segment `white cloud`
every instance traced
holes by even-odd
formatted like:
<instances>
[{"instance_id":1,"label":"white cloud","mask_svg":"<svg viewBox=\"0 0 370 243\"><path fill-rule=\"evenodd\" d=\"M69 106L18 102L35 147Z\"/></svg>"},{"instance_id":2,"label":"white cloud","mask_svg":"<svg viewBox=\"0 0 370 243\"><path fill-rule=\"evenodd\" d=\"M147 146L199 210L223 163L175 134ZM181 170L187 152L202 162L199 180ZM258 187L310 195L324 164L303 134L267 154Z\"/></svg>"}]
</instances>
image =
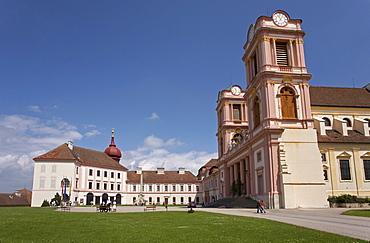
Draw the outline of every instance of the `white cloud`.
<instances>
[{"instance_id":1,"label":"white cloud","mask_svg":"<svg viewBox=\"0 0 370 243\"><path fill-rule=\"evenodd\" d=\"M39 106L35 105L31 105L27 107L28 109L29 110L37 113L41 113L41 110Z\"/></svg>"},{"instance_id":2,"label":"white cloud","mask_svg":"<svg viewBox=\"0 0 370 243\"><path fill-rule=\"evenodd\" d=\"M46 152L68 141L80 140L84 137L78 132L76 127L60 120L60 119L44 120L34 117L19 115L2 115L0 119L0 192L6 191L11 192L26 186L31 189L32 185L33 167L33 158Z\"/></svg>"},{"instance_id":3,"label":"white cloud","mask_svg":"<svg viewBox=\"0 0 370 243\"><path fill-rule=\"evenodd\" d=\"M92 131L85 133L86 138L87 137L92 137L100 134L102 133L97 130L92 130Z\"/></svg>"},{"instance_id":4,"label":"white cloud","mask_svg":"<svg viewBox=\"0 0 370 243\"><path fill-rule=\"evenodd\" d=\"M159 167L163 167L167 170L178 170L178 168L183 167L192 172L196 175L199 168L213 158L217 158L217 153L210 153L199 151L193 151L182 153L174 153L170 152L170 148L175 145L180 146L184 144L177 139L173 138L166 141L166 142L162 139L152 135L147 137L144 141L143 146L135 150L123 152L123 155L121 159L121 164L125 165L129 170L134 170L138 167L141 167L145 170L154 170Z\"/></svg>"},{"instance_id":5,"label":"white cloud","mask_svg":"<svg viewBox=\"0 0 370 243\"><path fill-rule=\"evenodd\" d=\"M151 120L155 119L159 119L159 117L157 113L153 112L152 115L147 119L153 119Z\"/></svg>"}]
</instances>

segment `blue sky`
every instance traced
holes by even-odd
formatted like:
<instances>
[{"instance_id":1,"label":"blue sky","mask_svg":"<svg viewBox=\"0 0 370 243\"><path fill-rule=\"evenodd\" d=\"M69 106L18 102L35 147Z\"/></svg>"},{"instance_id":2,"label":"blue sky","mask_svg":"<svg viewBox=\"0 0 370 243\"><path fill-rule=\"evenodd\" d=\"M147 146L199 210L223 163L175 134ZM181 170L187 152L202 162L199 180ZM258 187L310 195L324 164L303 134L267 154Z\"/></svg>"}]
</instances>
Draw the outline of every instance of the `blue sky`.
<instances>
[{"instance_id":1,"label":"blue sky","mask_svg":"<svg viewBox=\"0 0 370 243\"><path fill-rule=\"evenodd\" d=\"M0 1L0 192L11 192L24 187L32 189L33 158L70 140L77 146L103 151L109 145L111 127L115 127L116 143L124 155L121 163L130 169L142 166L146 169L154 169L158 166L164 166L168 170L174 170L181 166L195 173L199 166L216 157L217 147L215 134L217 129L215 109L218 91L236 83L245 89L245 69L241 59L248 29L260 15L271 16L275 10L286 10L292 19L303 19L302 29L307 32L305 39L306 62L309 73L313 74L310 85L353 87L362 87L369 83L370 67L369 59L370 1L220 1L216 0L192 1L93 1L10 1Z\"/></svg>"}]
</instances>

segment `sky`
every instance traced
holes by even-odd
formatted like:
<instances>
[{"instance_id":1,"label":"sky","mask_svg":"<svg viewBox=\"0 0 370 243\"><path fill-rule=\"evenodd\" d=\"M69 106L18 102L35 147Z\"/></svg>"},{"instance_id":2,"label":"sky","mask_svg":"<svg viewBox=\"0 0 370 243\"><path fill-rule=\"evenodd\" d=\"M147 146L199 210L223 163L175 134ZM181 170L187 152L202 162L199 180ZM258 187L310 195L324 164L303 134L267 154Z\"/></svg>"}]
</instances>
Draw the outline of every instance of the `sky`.
<instances>
[{"instance_id":1,"label":"sky","mask_svg":"<svg viewBox=\"0 0 370 243\"><path fill-rule=\"evenodd\" d=\"M284 10L294 19L303 19L302 27L307 33L304 39L307 69L313 75L310 85L321 86L362 87L370 82L369 42L370 34L370 0L347 1L304 1L198 0L176 1L172 0L146 1L107 0L51 1L0 0L0 192L10 193L22 188L32 189L33 158L69 141L73 141L75 146L104 151L110 143L111 129L115 127L115 143L123 153L121 164L131 170L140 167L147 170L163 167L167 170L176 170L181 166L194 173L211 158L217 158L217 119L215 110L218 92L233 84L246 88L244 64L241 59L248 29L259 16L271 16L275 10Z\"/></svg>"}]
</instances>

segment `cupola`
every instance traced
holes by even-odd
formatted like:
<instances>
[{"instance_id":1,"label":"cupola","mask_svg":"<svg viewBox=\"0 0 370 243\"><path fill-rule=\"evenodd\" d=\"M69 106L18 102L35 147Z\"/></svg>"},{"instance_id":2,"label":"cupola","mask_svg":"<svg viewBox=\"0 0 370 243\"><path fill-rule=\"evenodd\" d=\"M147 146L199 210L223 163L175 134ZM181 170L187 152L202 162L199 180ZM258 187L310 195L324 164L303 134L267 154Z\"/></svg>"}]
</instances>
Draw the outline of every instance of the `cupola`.
<instances>
[{"instance_id":1,"label":"cupola","mask_svg":"<svg viewBox=\"0 0 370 243\"><path fill-rule=\"evenodd\" d=\"M119 163L122 155L120 150L116 147L114 140L114 129L113 127L112 132L111 142L108 148L106 148L104 152L113 159Z\"/></svg>"}]
</instances>

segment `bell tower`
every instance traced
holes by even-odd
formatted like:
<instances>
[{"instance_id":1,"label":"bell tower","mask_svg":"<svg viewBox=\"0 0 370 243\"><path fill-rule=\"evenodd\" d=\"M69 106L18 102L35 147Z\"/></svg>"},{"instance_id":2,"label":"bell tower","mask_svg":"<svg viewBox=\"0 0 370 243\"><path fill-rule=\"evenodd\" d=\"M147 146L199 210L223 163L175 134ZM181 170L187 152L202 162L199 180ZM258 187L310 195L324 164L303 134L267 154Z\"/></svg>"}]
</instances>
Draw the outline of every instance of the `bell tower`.
<instances>
[{"instance_id":1,"label":"bell tower","mask_svg":"<svg viewBox=\"0 0 370 243\"><path fill-rule=\"evenodd\" d=\"M218 130L216 135L218 138L218 144L219 158L229 150L241 144L241 142L247 138L248 134L248 121L246 105L244 101L244 97L245 91L241 89L241 87L237 85L232 85L226 89L219 92L217 103L217 108L216 108L218 120Z\"/></svg>"},{"instance_id":2,"label":"bell tower","mask_svg":"<svg viewBox=\"0 0 370 243\"><path fill-rule=\"evenodd\" d=\"M254 149L263 155L257 164L253 155L251 161L259 171L258 186L267 191L270 207L294 208L299 207L327 207L325 184L323 176L323 171L317 141L316 132L313 128L308 83L312 75L307 72L304 56L303 39L306 33L301 29L302 19L291 19L286 12L280 10L274 12L271 17L263 16L257 18L256 23L251 25L248 32L247 41L243 48L245 52L242 58L245 64L246 72L246 91L244 96L247 107L249 131L249 142ZM313 195L316 199L309 202L305 201L308 195Z\"/></svg>"}]
</instances>

